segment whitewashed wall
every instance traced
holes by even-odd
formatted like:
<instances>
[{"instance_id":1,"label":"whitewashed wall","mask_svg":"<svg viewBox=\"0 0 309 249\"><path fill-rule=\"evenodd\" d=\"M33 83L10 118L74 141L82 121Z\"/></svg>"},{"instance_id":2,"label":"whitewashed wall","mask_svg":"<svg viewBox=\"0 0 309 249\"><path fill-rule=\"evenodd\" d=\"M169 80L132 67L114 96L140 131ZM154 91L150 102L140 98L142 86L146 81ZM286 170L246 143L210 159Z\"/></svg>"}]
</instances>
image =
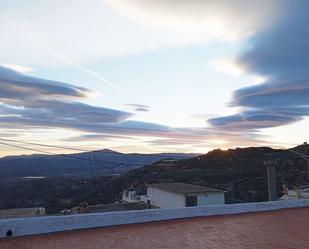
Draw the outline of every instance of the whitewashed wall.
<instances>
[{"instance_id":1,"label":"whitewashed wall","mask_svg":"<svg viewBox=\"0 0 309 249\"><path fill-rule=\"evenodd\" d=\"M132 211L127 211L100 213L83 214L75 215L53 216L7 219L0 219L0 237L6 237L7 231L11 231L13 236L29 235L72 230L111 226L127 224L141 223L155 221L159 221L184 218L219 215L236 214L254 212L275 210L287 208L294 208L309 207L309 200L299 199L297 200L279 201L241 204L219 205L204 206L169 209L155 209Z\"/></svg>"},{"instance_id":2,"label":"whitewashed wall","mask_svg":"<svg viewBox=\"0 0 309 249\"><path fill-rule=\"evenodd\" d=\"M198 206L207 205L216 205L225 204L225 199L223 191L222 193L210 193L206 195L198 195L197 198L197 202Z\"/></svg>"},{"instance_id":3,"label":"whitewashed wall","mask_svg":"<svg viewBox=\"0 0 309 249\"><path fill-rule=\"evenodd\" d=\"M174 193L160 190L155 188L149 187L147 191L149 191L147 193L151 202L152 205L162 208L170 208L185 207L185 198L183 195L179 195Z\"/></svg>"}]
</instances>

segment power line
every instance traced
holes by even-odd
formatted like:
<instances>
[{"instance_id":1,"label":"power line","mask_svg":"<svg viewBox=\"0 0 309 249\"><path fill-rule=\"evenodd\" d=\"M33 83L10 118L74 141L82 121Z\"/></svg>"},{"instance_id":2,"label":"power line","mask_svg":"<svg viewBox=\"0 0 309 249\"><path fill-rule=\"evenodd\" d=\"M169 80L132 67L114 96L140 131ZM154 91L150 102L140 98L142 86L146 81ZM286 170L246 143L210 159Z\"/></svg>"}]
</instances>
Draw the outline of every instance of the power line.
<instances>
[{"instance_id":1,"label":"power line","mask_svg":"<svg viewBox=\"0 0 309 249\"><path fill-rule=\"evenodd\" d=\"M115 162L104 160L98 159L95 154L95 152L101 152L99 151L86 151L79 149L75 149L84 152L88 152L93 154L94 158L90 160L99 164L103 167L110 170L114 170L114 167L109 167L106 165L102 165L105 164L111 164L119 167L124 166L128 168L131 166L144 166L148 164L144 163L133 163ZM0 142L0 144L8 146L26 150L42 153L60 157L69 158L78 160L89 161L89 159L80 157L73 156L68 154L59 154L38 149L30 148L22 146L4 142ZM48 145L44 144L40 144L29 142L23 142L15 140L8 139L4 139L0 138L0 140L7 141L8 141L30 145L43 146L48 147L65 148L67 147L60 146ZM110 152L107 153L111 153L115 154L116 153ZM166 158L168 157L163 157Z\"/></svg>"},{"instance_id":2,"label":"power line","mask_svg":"<svg viewBox=\"0 0 309 249\"><path fill-rule=\"evenodd\" d=\"M117 165L123 165L123 163L117 163L109 161L105 161L99 160L98 161L90 159L78 157L73 156L64 154L58 154L41 150L30 148L29 148L22 146L10 144L8 143L0 142L0 144L21 149L37 152L51 155L61 157L74 159L79 160L87 161L91 160L93 162L97 162L110 164ZM112 168L109 168L104 165L105 168L110 169Z\"/></svg>"},{"instance_id":3,"label":"power line","mask_svg":"<svg viewBox=\"0 0 309 249\"><path fill-rule=\"evenodd\" d=\"M95 180L96 175L95 174L95 170L91 162L91 153L89 153L88 158L89 163L89 167L90 167L93 180Z\"/></svg>"},{"instance_id":4,"label":"power line","mask_svg":"<svg viewBox=\"0 0 309 249\"><path fill-rule=\"evenodd\" d=\"M38 143L29 142L14 140L10 139L6 139L0 138L0 140L10 142L20 143L25 144L38 146L54 148L65 149L73 150L83 152L93 152L90 150L83 149L70 147L64 146L54 145L50 145Z\"/></svg>"},{"instance_id":5,"label":"power line","mask_svg":"<svg viewBox=\"0 0 309 249\"><path fill-rule=\"evenodd\" d=\"M115 154L119 152L108 151L106 151L94 150L96 151L84 149L73 147L65 146L53 145L38 143L31 142L21 141L10 139L6 139L0 138L0 140L8 142L20 143L23 144L39 146L53 148L64 149L76 151L85 152L94 152L102 154ZM142 155L146 157L153 157L164 158L168 158L169 156L167 156L156 154L140 154L138 155ZM185 159L188 157L180 156L170 156L170 157L174 159ZM165 153L168 154L173 154L171 153Z\"/></svg>"},{"instance_id":6,"label":"power line","mask_svg":"<svg viewBox=\"0 0 309 249\"><path fill-rule=\"evenodd\" d=\"M113 165L129 167L130 165L133 166L144 166L147 164L143 163L130 163L130 164L122 162L113 162L104 160L100 160L97 158L95 153L105 154L115 154L118 152L108 151L98 151L100 150L94 151L71 147L55 145L51 145L39 143L30 142L14 140L12 139L6 139L0 138L0 140L10 142L31 145L46 147L73 150L83 152L88 152L93 154L93 159L89 159L93 162L95 162L99 164L103 167L110 170L114 170L114 168L112 167L108 167L103 163L107 164L111 164ZM3 142L0 142L0 144L17 148L43 153L56 156L70 158L80 160L88 161L88 159L74 156L66 154L58 154L41 150L30 148L24 147L19 145L15 145ZM309 156L293 150L291 149L286 150L292 152L294 156L299 156L305 160L309 161ZM161 155L153 154L145 154L142 156L152 156L157 157L167 158L169 157ZM181 159L186 159L183 157L179 157ZM176 159L177 157L172 157ZM289 155L292 156L292 154Z\"/></svg>"},{"instance_id":7,"label":"power line","mask_svg":"<svg viewBox=\"0 0 309 249\"><path fill-rule=\"evenodd\" d=\"M309 156L305 154L299 152L291 149L288 150L299 156L308 162L309 162Z\"/></svg>"},{"instance_id":8,"label":"power line","mask_svg":"<svg viewBox=\"0 0 309 249\"><path fill-rule=\"evenodd\" d=\"M95 156L95 152L91 152L91 154L92 154L95 161L96 162L102 166L103 166L101 163L101 161L97 159L96 154ZM128 165L124 163L119 163L119 166L124 165L127 167L128 167ZM114 168L110 168L108 169L114 170Z\"/></svg>"}]
</instances>

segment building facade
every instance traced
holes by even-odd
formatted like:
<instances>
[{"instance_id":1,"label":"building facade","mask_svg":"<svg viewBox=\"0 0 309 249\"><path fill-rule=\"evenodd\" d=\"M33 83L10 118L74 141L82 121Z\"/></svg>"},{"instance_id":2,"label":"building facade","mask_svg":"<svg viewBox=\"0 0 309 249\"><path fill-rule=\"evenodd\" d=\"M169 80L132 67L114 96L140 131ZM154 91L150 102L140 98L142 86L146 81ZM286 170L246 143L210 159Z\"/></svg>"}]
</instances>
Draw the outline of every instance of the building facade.
<instances>
[{"instance_id":1,"label":"building facade","mask_svg":"<svg viewBox=\"0 0 309 249\"><path fill-rule=\"evenodd\" d=\"M139 202L140 200L140 196L136 194L136 190L135 192L134 188L131 188L124 190L122 196L122 201L125 202L131 203L134 202Z\"/></svg>"},{"instance_id":2,"label":"building facade","mask_svg":"<svg viewBox=\"0 0 309 249\"><path fill-rule=\"evenodd\" d=\"M152 184L148 186L147 191L147 195L141 197L141 200L150 204L153 206L161 208L173 208L184 207L197 206L214 205L225 204L224 191L212 188L182 183L165 183L161 184Z\"/></svg>"}]
</instances>

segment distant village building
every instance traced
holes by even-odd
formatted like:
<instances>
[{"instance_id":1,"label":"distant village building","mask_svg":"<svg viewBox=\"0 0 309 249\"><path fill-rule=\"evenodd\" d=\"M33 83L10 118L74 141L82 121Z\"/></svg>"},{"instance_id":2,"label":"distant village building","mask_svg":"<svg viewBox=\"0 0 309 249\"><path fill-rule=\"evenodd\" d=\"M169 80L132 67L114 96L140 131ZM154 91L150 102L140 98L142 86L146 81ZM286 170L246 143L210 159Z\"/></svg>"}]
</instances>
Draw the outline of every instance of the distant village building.
<instances>
[{"instance_id":1,"label":"distant village building","mask_svg":"<svg viewBox=\"0 0 309 249\"><path fill-rule=\"evenodd\" d=\"M124 190L122 197L122 201L125 202L131 203L132 202L139 202L141 200L140 195L137 195L135 190L133 189L135 188L131 188Z\"/></svg>"},{"instance_id":2,"label":"distant village building","mask_svg":"<svg viewBox=\"0 0 309 249\"><path fill-rule=\"evenodd\" d=\"M147 186L147 195L138 195L135 189L131 188L124 190L122 197L122 202L132 203L133 202L145 202L149 206L163 208L169 208L188 207L193 206L216 205L225 204L225 200L224 191L217 189L201 186L183 183L163 183L161 184L151 184Z\"/></svg>"},{"instance_id":3,"label":"distant village building","mask_svg":"<svg viewBox=\"0 0 309 249\"><path fill-rule=\"evenodd\" d=\"M280 198L286 200L293 199L309 199L309 186L304 186L299 188L291 189L291 190L286 187L284 187L284 195Z\"/></svg>"},{"instance_id":4,"label":"distant village building","mask_svg":"<svg viewBox=\"0 0 309 249\"><path fill-rule=\"evenodd\" d=\"M45 214L45 208L43 207L35 207L33 208L24 208L6 209L1 209L0 212L0 219L11 218L31 217L38 216L44 216Z\"/></svg>"}]
</instances>

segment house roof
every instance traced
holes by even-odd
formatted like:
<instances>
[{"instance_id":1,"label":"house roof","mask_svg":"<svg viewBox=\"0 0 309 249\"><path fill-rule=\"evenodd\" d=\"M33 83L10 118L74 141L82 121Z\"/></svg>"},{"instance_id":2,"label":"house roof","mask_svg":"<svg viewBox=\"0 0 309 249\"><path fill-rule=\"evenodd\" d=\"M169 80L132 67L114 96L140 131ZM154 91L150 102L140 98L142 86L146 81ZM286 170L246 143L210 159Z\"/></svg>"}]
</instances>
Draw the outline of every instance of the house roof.
<instances>
[{"instance_id":1,"label":"house roof","mask_svg":"<svg viewBox=\"0 0 309 249\"><path fill-rule=\"evenodd\" d=\"M37 235L18 237L0 239L0 248L10 248L53 249L61 248L82 249L105 248L121 249L164 248L190 249L197 248L261 248L265 249L282 248L309 248L309 241L308 237L309 225L309 208L299 208L297 209L288 209L247 214L229 215L181 219L177 220L116 226L104 228L99 228L41 235Z\"/></svg>"},{"instance_id":2,"label":"house roof","mask_svg":"<svg viewBox=\"0 0 309 249\"><path fill-rule=\"evenodd\" d=\"M147 186L151 186L150 187L162 190L179 194L185 194L183 195L192 194L204 193L217 192L225 192L222 190L216 189L203 186L189 184L183 183L161 183L159 184L151 184Z\"/></svg>"}]
</instances>

